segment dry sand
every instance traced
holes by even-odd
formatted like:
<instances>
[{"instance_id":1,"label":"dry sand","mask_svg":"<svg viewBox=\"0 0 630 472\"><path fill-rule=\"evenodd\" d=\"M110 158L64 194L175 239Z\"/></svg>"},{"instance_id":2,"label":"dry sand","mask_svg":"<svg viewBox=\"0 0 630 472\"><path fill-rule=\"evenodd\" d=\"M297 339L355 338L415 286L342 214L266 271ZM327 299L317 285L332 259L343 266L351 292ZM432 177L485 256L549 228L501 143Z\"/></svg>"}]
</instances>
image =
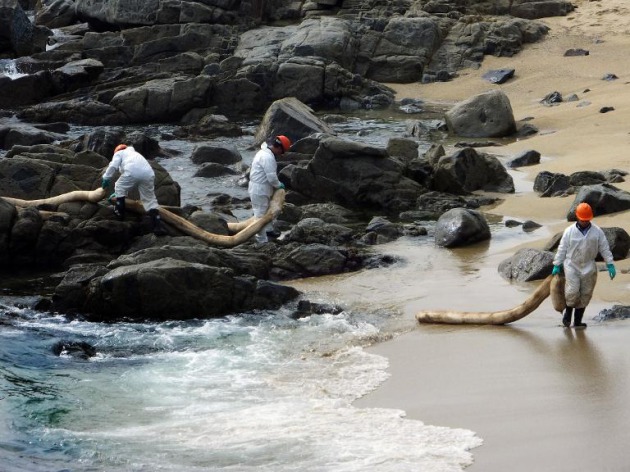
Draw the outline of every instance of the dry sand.
<instances>
[{"instance_id":1,"label":"dry sand","mask_svg":"<svg viewBox=\"0 0 630 472\"><path fill-rule=\"evenodd\" d=\"M484 440L484 445L472 451L475 463L468 470L481 472L508 471L630 471L630 347L630 321L592 324L584 331L562 329L548 304L543 309L512 325L503 327L420 326L412 332L370 349L389 358L391 377L380 389L357 402L358 406L402 408L410 417L432 424L472 429ZM507 93L517 120L528 118L541 131L535 136L501 147L487 148L489 152L510 157L530 148L542 153L542 164L519 170L530 189L509 196L492 212L522 220L530 219L548 226L553 233L567 226L566 214L574 198L540 198L530 190L535 176L543 170L568 174L578 170L604 170L615 168L630 171L630 2L626 0L574 1L579 8L568 16L541 20L552 28L546 39L511 58L487 57L479 70L464 70L457 79L447 83L393 85L398 98L415 97L429 102L454 103L484 91L499 88ZM618 277L612 282L602 274L586 318L615 303L630 304L630 260L617 261ZM457 309L464 304L458 291L466 287L454 287L452 303L445 292L422 300L437 306L427 307L410 304L407 309L438 308L437 304L450 300L445 309ZM503 85L493 85L481 78L486 71L501 68L515 68L515 77ZM630 211L594 219L601 227L618 226L630 231ZM574 92L580 100L551 107L543 106L539 100L556 90L566 97ZM588 56L564 57L565 50L578 47L590 51ZM490 279L482 270L478 284L496 284L496 271ZM608 72L620 77L612 82L601 80ZM616 185L623 190L630 191L630 180ZM616 110L605 114L598 111L606 105ZM526 245L542 247L548 238ZM484 311L485 307L469 306L470 311Z\"/></svg>"}]
</instances>

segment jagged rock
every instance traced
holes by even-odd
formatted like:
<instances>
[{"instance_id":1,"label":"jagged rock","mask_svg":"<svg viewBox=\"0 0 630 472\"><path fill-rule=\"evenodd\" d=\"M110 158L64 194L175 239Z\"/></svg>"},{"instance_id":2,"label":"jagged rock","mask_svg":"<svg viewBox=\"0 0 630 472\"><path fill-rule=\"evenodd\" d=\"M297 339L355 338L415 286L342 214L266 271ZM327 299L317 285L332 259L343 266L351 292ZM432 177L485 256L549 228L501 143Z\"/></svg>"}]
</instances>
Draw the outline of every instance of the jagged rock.
<instances>
[{"instance_id":1,"label":"jagged rock","mask_svg":"<svg viewBox=\"0 0 630 472\"><path fill-rule=\"evenodd\" d=\"M321 141L316 153L305 168L293 167L290 187L315 201L332 201L344 206L380 209L388 212L409 210L413 207L418 196L425 191L420 185L403 175L403 166L387 156L386 150L349 141L333 138L326 138Z\"/></svg>"},{"instance_id":2,"label":"jagged rock","mask_svg":"<svg viewBox=\"0 0 630 472\"><path fill-rule=\"evenodd\" d=\"M563 174L553 173L547 171L543 171L536 176L533 187L533 190L540 194L541 197L550 197L565 193L571 186L569 177Z\"/></svg>"},{"instance_id":3,"label":"jagged rock","mask_svg":"<svg viewBox=\"0 0 630 472\"><path fill-rule=\"evenodd\" d=\"M314 133L323 133L329 135L334 135L336 134L330 126L315 116L312 109L293 97L288 97L274 102L268 109L263 118L261 123L258 128L254 137L255 143L260 144L274 136L282 134L287 136L292 142L311 135Z\"/></svg>"},{"instance_id":4,"label":"jagged rock","mask_svg":"<svg viewBox=\"0 0 630 472\"><path fill-rule=\"evenodd\" d=\"M442 156L434 166L434 172L432 180L432 189L455 194L466 194L476 190L482 190L506 193L511 193L515 191L513 180L501 163L496 157L485 154L479 154L472 148L466 148L455 152L450 156Z\"/></svg>"}]
</instances>

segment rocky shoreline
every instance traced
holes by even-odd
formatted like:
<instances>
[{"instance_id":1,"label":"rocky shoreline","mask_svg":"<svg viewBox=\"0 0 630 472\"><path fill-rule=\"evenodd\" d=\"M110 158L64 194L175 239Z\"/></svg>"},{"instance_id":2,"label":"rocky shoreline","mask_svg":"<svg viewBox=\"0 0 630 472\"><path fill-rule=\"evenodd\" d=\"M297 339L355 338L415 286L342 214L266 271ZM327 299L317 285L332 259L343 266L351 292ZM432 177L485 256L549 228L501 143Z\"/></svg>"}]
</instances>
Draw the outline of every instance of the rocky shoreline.
<instances>
[{"instance_id":1,"label":"rocky shoreline","mask_svg":"<svg viewBox=\"0 0 630 472\"><path fill-rule=\"evenodd\" d=\"M395 262L388 256L371 254L369 247L406 235L427 234L420 221L431 219L447 230L440 237L449 246L470 244L479 240L477 207L497 200L472 194L476 191L513 193L513 181L497 158L468 146L451 153L438 144L419 156L416 137L428 131L418 124L406 137L395 137L383 149L339 139L312 110L348 111L389 107L394 103L394 92L382 83L452 80L463 67L479 67L484 55L512 56L525 44L542 39L548 29L534 18L572 11L568 2L472 2L466 7L446 1L361 2L298 2L282 8L279 2L147 2L134 6L79 0L31 5L5 0L0 9L10 22L0 50L25 75L15 78L0 75L1 101L0 146L8 152L0 161L0 195L29 200L95 187L115 145L126 140L150 158L168 155L168 145L142 133L128 133L123 126L134 124L176 123L178 137L194 141L242 133L235 121L248 116L263 116L255 143L281 130L296 143L280 165L280 177L290 191L280 218L286 236L262 248L248 245L228 250L211 248L173 230L165 239L152 236L142 215L125 223L114 220L105 204L67 203L55 208L20 208L0 199L0 259L4 268L64 271L49 304L52 309L100 320L208 317L255 309L272 309L297 297L299 293L276 282L293 278L340 273ZM515 122L506 96L500 93L477 96L446 113L442 126L451 133L470 138L512 136L525 128ZM180 187L156 161L156 194L161 205L180 207ZM212 233L227 234L225 219L189 206L178 209L180 216L205 224ZM69 123L98 127L78 140L65 138ZM195 163L226 165L199 157ZM35 7L32 24L24 11ZM58 38L54 48L45 46ZM51 28L64 33L55 37Z\"/></svg>"}]
</instances>

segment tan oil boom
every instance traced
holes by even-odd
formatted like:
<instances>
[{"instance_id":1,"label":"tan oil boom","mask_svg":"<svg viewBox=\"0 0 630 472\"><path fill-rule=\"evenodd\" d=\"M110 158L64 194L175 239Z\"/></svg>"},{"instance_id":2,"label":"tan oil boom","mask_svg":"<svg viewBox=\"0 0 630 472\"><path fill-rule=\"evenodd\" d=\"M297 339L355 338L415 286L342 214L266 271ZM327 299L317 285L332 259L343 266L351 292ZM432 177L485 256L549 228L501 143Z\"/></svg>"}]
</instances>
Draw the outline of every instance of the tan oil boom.
<instances>
[{"instance_id":1,"label":"tan oil boom","mask_svg":"<svg viewBox=\"0 0 630 472\"><path fill-rule=\"evenodd\" d=\"M546 278L528 299L518 306L508 310L493 312L465 312L443 311L421 311L416 314L417 321L421 323L458 324L501 325L516 321L528 315L538 308L543 301L550 295L550 289L552 277L551 275Z\"/></svg>"},{"instance_id":2,"label":"tan oil boom","mask_svg":"<svg viewBox=\"0 0 630 472\"><path fill-rule=\"evenodd\" d=\"M243 222L235 223L228 223L228 229L235 234L229 236L210 233L194 225L187 220L164 208L160 207L159 212L163 221L171 225L182 232L201 240L209 244L224 247L234 247L247 241L278 215L284 203L285 190L277 189L271 200L269 209L265 215L258 219L253 217ZM54 197L36 200L24 200L8 197L0 197L8 202L20 207L28 207L44 205L58 206L63 203L78 201L98 202L105 198L107 192L103 188L90 191L74 191ZM144 209L140 201L134 200L126 200L126 207L132 211L143 213Z\"/></svg>"}]
</instances>

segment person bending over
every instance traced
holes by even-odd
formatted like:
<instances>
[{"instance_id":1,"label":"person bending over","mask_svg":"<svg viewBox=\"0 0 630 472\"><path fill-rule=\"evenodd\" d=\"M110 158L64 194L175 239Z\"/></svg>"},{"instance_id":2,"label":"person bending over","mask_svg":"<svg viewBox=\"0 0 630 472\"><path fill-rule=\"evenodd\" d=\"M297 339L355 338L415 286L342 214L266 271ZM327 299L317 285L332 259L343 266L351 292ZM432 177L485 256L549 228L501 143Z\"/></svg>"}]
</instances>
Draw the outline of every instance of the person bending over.
<instances>
[{"instance_id":1,"label":"person bending over","mask_svg":"<svg viewBox=\"0 0 630 472\"><path fill-rule=\"evenodd\" d=\"M147 160L131 146L121 144L116 147L111 161L103 176L102 183L102 188L106 189L110 185L112 176L118 171L120 176L115 183L115 201L114 212L121 220L125 218L126 208L126 197L131 190L137 188L139 193L142 204L151 219L153 232L157 235L163 235L167 233L163 225L159 213L159 205L156 198L154 186L155 174L153 169Z\"/></svg>"}]
</instances>

